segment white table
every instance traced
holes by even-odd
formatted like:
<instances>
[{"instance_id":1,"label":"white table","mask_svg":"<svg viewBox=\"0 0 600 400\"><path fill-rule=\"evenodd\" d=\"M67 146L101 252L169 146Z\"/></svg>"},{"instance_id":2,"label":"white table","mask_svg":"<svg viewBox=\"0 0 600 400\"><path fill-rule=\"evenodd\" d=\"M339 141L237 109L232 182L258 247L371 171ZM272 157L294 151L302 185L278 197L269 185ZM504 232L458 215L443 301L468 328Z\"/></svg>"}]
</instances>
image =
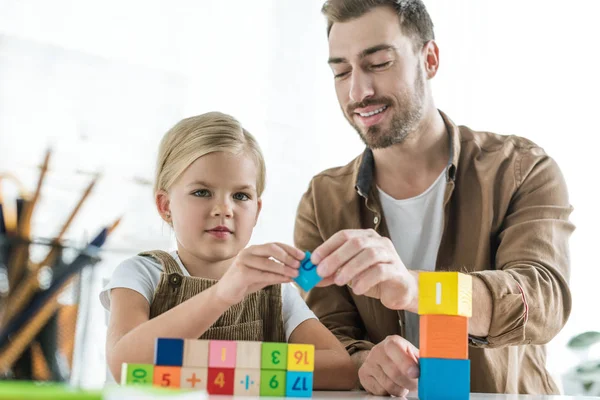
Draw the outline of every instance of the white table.
<instances>
[{"instance_id":1,"label":"white table","mask_svg":"<svg viewBox=\"0 0 600 400\"><path fill-rule=\"evenodd\" d=\"M179 400L234 400L289 400L293 398L279 397L244 397L207 395L203 393L183 393L170 395L166 397L136 393L136 395L120 391L113 396L105 396L105 400L120 400L129 399L133 400L160 399L164 400L168 399ZM577 400L600 399L600 397L576 396L564 396L526 395L485 394L479 394L473 393L470 398L472 400ZM314 391L312 398L314 400L388 400L395 398L374 396L370 395L363 391L342 391L338 392ZM417 400L417 396L409 394L406 400Z\"/></svg>"},{"instance_id":2,"label":"white table","mask_svg":"<svg viewBox=\"0 0 600 400\"><path fill-rule=\"evenodd\" d=\"M471 400L577 400L600 399L600 397L576 396L562 396L532 395L493 394L472 393L470 397ZM391 399L388 397L382 397L369 395L364 392L331 392L315 391L312 398L315 400L346 400L368 400ZM407 398L407 400L415 400L419 399L412 392ZM268 398L274 400L277 398ZM283 398L277 400L283 400Z\"/></svg>"}]
</instances>

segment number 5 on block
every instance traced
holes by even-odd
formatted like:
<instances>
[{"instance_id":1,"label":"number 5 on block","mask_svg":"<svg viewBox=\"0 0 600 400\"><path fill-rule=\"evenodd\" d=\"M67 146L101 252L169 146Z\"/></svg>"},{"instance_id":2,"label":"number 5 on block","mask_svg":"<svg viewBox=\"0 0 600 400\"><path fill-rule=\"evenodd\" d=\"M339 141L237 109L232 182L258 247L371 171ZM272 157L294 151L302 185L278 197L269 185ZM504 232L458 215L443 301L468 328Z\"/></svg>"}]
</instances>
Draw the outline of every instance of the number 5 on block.
<instances>
[{"instance_id":1,"label":"number 5 on block","mask_svg":"<svg viewBox=\"0 0 600 400\"><path fill-rule=\"evenodd\" d=\"M288 371L314 371L314 345L302 344L288 344Z\"/></svg>"}]
</instances>

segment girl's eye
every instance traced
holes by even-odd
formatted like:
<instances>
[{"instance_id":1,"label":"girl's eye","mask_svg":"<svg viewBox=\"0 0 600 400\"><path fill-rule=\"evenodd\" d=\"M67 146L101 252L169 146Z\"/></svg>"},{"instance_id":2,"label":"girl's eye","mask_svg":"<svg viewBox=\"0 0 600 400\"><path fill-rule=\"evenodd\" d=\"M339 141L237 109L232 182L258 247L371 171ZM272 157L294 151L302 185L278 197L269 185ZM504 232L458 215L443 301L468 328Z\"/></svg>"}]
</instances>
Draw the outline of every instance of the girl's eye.
<instances>
[{"instance_id":1,"label":"girl's eye","mask_svg":"<svg viewBox=\"0 0 600 400\"><path fill-rule=\"evenodd\" d=\"M235 200L244 201L246 201L250 199L250 198L247 194L243 193L235 193L233 196Z\"/></svg>"},{"instance_id":2,"label":"girl's eye","mask_svg":"<svg viewBox=\"0 0 600 400\"><path fill-rule=\"evenodd\" d=\"M209 190L205 189L201 189L192 193L194 196L199 197L208 197L211 195Z\"/></svg>"}]
</instances>

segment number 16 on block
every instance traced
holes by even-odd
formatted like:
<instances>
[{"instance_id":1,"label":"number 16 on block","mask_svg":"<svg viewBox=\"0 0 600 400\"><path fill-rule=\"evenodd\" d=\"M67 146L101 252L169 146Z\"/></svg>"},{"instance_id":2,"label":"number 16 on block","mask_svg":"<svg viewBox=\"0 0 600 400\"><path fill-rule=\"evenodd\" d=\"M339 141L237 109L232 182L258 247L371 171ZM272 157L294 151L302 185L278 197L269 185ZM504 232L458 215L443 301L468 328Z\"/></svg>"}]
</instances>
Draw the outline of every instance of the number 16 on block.
<instances>
[{"instance_id":1,"label":"number 16 on block","mask_svg":"<svg viewBox=\"0 0 600 400\"><path fill-rule=\"evenodd\" d=\"M288 371L306 371L310 372L314 371L314 345L300 344L288 344Z\"/></svg>"}]
</instances>

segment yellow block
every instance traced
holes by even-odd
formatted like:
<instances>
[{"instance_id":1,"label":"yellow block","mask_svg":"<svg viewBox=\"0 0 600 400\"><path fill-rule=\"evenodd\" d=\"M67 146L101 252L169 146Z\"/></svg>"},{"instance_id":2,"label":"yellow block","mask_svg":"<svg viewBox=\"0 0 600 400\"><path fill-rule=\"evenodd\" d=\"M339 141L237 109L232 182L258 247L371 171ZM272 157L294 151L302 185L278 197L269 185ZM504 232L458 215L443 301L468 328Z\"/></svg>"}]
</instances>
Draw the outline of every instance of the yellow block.
<instances>
[{"instance_id":1,"label":"yellow block","mask_svg":"<svg viewBox=\"0 0 600 400\"><path fill-rule=\"evenodd\" d=\"M288 352L287 356L288 362L288 371L306 371L310 372L314 371L314 345L302 344L288 344Z\"/></svg>"},{"instance_id":2,"label":"yellow block","mask_svg":"<svg viewBox=\"0 0 600 400\"><path fill-rule=\"evenodd\" d=\"M421 315L456 315L468 317L472 317L472 280L471 276L457 272L423 272L419 274L419 306L418 313Z\"/></svg>"}]
</instances>

